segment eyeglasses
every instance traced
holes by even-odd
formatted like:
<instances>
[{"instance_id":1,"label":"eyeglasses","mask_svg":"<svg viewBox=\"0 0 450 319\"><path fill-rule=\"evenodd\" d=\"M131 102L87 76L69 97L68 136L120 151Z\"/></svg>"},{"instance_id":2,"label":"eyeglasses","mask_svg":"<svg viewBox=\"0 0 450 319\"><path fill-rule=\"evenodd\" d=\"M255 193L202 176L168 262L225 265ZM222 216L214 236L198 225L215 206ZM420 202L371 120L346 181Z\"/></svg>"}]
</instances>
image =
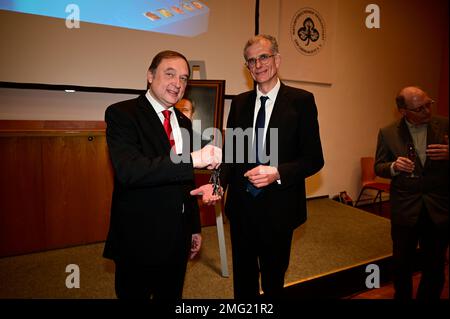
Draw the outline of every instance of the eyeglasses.
<instances>
[{"instance_id":1,"label":"eyeglasses","mask_svg":"<svg viewBox=\"0 0 450 319\"><path fill-rule=\"evenodd\" d=\"M258 61L263 65L265 65L269 63L269 59L275 56L275 54L270 55L268 54L263 54L255 58L250 58L246 60L246 63L247 67L252 68L256 65L257 61Z\"/></svg>"},{"instance_id":2,"label":"eyeglasses","mask_svg":"<svg viewBox=\"0 0 450 319\"><path fill-rule=\"evenodd\" d=\"M409 108L404 108L408 111L412 111L411 112L417 113L421 112L425 110L425 108L429 109L435 102L436 101L432 100L431 101L424 104L416 108L411 109Z\"/></svg>"}]
</instances>

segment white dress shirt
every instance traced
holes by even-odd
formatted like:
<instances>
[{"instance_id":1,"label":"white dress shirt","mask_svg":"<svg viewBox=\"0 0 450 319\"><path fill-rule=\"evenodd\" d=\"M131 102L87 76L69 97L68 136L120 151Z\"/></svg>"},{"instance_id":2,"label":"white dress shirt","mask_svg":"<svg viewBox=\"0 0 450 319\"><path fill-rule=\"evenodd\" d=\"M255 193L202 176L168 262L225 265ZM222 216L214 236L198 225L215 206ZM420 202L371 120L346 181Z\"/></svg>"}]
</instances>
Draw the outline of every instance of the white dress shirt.
<instances>
[{"instance_id":1,"label":"white dress shirt","mask_svg":"<svg viewBox=\"0 0 450 319\"><path fill-rule=\"evenodd\" d=\"M169 108L167 110L171 111L170 118L170 122L172 129L172 133L175 144L175 148L176 154L181 154L183 150L183 146L182 137L179 125L177 119L175 111L173 106ZM159 103L150 93L147 89L146 97L150 103L157 114L163 126L165 117L162 113L166 108Z\"/></svg>"},{"instance_id":2,"label":"white dress shirt","mask_svg":"<svg viewBox=\"0 0 450 319\"><path fill-rule=\"evenodd\" d=\"M264 94L260 91L258 86L256 90L257 94L255 102L255 107L253 123L253 128L254 128L256 124L256 120L258 112L261 107L261 102L260 97L263 96L267 96L268 98L265 105L266 112L265 113L265 120L264 127L263 144L265 144L266 137L268 125L273 109L278 92L280 88L280 80L278 79L276 84L273 89L266 94ZM253 134L253 141L254 143L254 138L255 134Z\"/></svg>"}]
</instances>

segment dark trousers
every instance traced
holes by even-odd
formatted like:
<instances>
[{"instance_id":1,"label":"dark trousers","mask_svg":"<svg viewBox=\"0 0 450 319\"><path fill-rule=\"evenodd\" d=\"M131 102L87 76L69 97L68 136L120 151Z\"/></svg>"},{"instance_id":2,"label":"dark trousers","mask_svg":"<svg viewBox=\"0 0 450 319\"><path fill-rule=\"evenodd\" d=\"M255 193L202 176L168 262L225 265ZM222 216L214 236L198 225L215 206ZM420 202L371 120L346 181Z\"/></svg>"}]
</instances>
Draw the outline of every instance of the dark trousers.
<instances>
[{"instance_id":1,"label":"dark trousers","mask_svg":"<svg viewBox=\"0 0 450 319\"><path fill-rule=\"evenodd\" d=\"M182 298L182 294L189 253L191 242L191 237L190 232L186 231L186 224L183 215L182 224L172 226L178 228L177 235L172 245L165 247L169 250L168 257L161 260L161 256L154 256L154 261L151 265L143 263L137 260L119 260L115 261L115 288L116 294L119 299L151 299L156 300L178 300ZM155 243L159 245L167 245L167 243Z\"/></svg>"},{"instance_id":2,"label":"dark trousers","mask_svg":"<svg viewBox=\"0 0 450 319\"><path fill-rule=\"evenodd\" d=\"M435 300L439 299L445 282L445 266L446 252L448 245L448 225L444 226L437 226L432 222L425 208L421 212L418 223L414 226L391 225L391 232L393 243L393 250L395 299L402 300L411 299L413 294L412 276L413 274L413 265L416 258L417 245L419 245L420 266L422 273L417 293L417 299L426 300Z\"/></svg>"},{"instance_id":3,"label":"dark trousers","mask_svg":"<svg viewBox=\"0 0 450 319\"><path fill-rule=\"evenodd\" d=\"M230 230L232 246L233 276L234 297L237 299L253 299L258 298L260 289L259 280L261 275L261 287L265 297L272 298L283 298L284 276L289 264L293 230L284 231L278 230L276 226L264 223L259 212L255 211L248 214L233 217L230 221Z\"/></svg>"},{"instance_id":4,"label":"dark trousers","mask_svg":"<svg viewBox=\"0 0 450 319\"><path fill-rule=\"evenodd\" d=\"M119 299L142 299L165 300L177 300L182 298L182 294L187 262L186 260L184 263L171 264L156 266L150 266L139 264L134 264L126 262L116 262L115 281L115 286L116 294Z\"/></svg>"}]
</instances>

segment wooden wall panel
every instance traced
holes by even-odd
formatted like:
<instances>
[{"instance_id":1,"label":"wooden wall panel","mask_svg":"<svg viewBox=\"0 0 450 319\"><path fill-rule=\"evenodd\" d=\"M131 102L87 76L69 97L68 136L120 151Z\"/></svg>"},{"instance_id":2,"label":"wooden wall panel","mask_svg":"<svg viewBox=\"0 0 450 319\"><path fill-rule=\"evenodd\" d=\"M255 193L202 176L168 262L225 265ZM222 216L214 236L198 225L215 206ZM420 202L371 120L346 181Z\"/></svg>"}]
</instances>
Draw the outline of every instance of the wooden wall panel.
<instances>
[{"instance_id":1,"label":"wooden wall panel","mask_svg":"<svg viewBox=\"0 0 450 319\"><path fill-rule=\"evenodd\" d=\"M105 134L105 123L88 121L0 121L0 257L103 241L105 241L109 225L111 198L113 186L113 171L108 152ZM203 206L199 197L202 226L215 225L215 207ZM210 172L198 171L196 175L196 182L198 186L208 182Z\"/></svg>"},{"instance_id":2,"label":"wooden wall panel","mask_svg":"<svg viewBox=\"0 0 450 319\"><path fill-rule=\"evenodd\" d=\"M88 195L89 206L94 213L90 218L91 223L87 225L88 241L102 241L106 240L106 236L109 228L111 202L113 186L113 169L111 164L105 135L99 135L94 137L93 141L88 143L85 158L87 162L84 166L88 168L89 182L86 186Z\"/></svg>"},{"instance_id":3,"label":"wooden wall panel","mask_svg":"<svg viewBox=\"0 0 450 319\"><path fill-rule=\"evenodd\" d=\"M105 122L80 121L76 122L58 121L0 121L0 256L6 256L101 241L105 240L108 229L113 179L113 173L108 154L104 130Z\"/></svg>"},{"instance_id":4,"label":"wooden wall panel","mask_svg":"<svg viewBox=\"0 0 450 319\"><path fill-rule=\"evenodd\" d=\"M47 248L56 248L65 245L73 245L105 240L108 224L110 201L112 190L112 173L109 169L106 155L106 145L104 136L95 136L88 135L80 136L49 137L44 140L43 149L43 164L46 210Z\"/></svg>"},{"instance_id":5,"label":"wooden wall panel","mask_svg":"<svg viewBox=\"0 0 450 319\"><path fill-rule=\"evenodd\" d=\"M0 136L0 256L13 255L30 252L42 249L45 245L44 200L42 185L41 146L39 137L8 137Z\"/></svg>"}]
</instances>

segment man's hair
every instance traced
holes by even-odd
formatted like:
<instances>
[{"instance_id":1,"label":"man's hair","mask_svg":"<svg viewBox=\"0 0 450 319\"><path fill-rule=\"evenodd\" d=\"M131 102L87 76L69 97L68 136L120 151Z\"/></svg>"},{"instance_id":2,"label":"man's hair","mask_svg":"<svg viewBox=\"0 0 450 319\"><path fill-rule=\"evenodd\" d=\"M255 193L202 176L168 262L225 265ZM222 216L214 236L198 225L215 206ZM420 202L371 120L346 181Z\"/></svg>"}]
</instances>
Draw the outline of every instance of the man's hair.
<instances>
[{"instance_id":1,"label":"man's hair","mask_svg":"<svg viewBox=\"0 0 450 319\"><path fill-rule=\"evenodd\" d=\"M396 103L398 108L405 108L407 107L406 102L405 96L403 95L401 91L400 91L398 95L397 93L396 99Z\"/></svg>"},{"instance_id":2,"label":"man's hair","mask_svg":"<svg viewBox=\"0 0 450 319\"><path fill-rule=\"evenodd\" d=\"M169 50L165 50L158 53L152 60L148 70L153 74L155 74L157 68L164 59L168 59L179 58L183 59L186 63L188 67L188 75L190 78L190 70L189 63L185 56L182 54L178 52ZM149 84L147 81L147 89L149 88Z\"/></svg>"},{"instance_id":3,"label":"man's hair","mask_svg":"<svg viewBox=\"0 0 450 319\"><path fill-rule=\"evenodd\" d=\"M279 53L278 44L276 38L270 35L263 34L259 34L259 35L254 36L248 40L245 46L243 52L245 60L246 58L246 52L249 46L250 46L260 41L264 40L268 40L271 44L271 50L273 54L277 54Z\"/></svg>"}]
</instances>

